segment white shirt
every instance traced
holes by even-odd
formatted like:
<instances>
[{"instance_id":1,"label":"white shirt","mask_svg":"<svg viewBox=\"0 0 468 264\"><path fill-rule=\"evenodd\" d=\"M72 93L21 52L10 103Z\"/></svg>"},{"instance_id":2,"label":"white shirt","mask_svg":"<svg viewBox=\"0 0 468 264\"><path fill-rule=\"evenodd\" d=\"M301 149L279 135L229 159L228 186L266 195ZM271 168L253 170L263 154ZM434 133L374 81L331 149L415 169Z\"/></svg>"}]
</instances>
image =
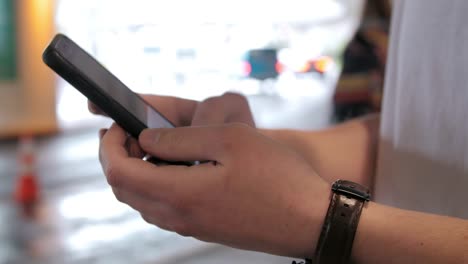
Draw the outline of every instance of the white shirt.
<instances>
[{"instance_id":1,"label":"white shirt","mask_svg":"<svg viewBox=\"0 0 468 264\"><path fill-rule=\"evenodd\" d=\"M382 118L378 171L374 189L376 201L396 207L464 218L468 218L468 0L394 0L394 14L392 23L391 40L387 70Z\"/></svg>"}]
</instances>

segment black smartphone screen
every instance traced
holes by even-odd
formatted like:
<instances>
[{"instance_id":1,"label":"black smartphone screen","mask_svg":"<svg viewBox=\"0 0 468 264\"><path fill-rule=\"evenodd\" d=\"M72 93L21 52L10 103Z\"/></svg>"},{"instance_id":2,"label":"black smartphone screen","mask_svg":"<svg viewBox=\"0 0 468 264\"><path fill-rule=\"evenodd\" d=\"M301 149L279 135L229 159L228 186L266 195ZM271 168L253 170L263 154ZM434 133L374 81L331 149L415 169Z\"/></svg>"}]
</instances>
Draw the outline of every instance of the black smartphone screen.
<instances>
[{"instance_id":1,"label":"black smartphone screen","mask_svg":"<svg viewBox=\"0 0 468 264\"><path fill-rule=\"evenodd\" d=\"M142 123L148 128L172 128L175 126L163 116L155 109L149 105L138 95L132 91L122 82L84 50L66 36L58 34L51 43L49 47L64 63L68 64L69 68L77 70L79 75L88 83L92 83L93 89L97 89L100 94L105 97L110 98L122 107ZM87 96L91 101L112 117L114 113L110 113L106 111L106 106L100 105L103 102L97 102ZM72 83L78 90L82 91L81 87L77 87Z\"/></svg>"}]
</instances>

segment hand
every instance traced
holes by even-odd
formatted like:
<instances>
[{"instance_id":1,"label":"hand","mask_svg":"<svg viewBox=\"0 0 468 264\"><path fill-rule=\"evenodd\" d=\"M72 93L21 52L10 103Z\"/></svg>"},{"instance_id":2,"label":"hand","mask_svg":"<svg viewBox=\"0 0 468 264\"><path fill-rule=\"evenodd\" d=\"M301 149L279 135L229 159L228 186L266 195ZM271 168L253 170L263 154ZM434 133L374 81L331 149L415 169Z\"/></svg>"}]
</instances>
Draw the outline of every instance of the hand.
<instances>
[{"instance_id":1,"label":"hand","mask_svg":"<svg viewBox=\"0 0 468 264\"><path fill-rule=\"evenodd\" d=\"M234 93L226 93L221 96L212 97L200 102L174 97L150 95L141 95L148 103L154 107L170 120L175 126L193 126L219 124L236 122L245 123L255 128L255 124L253 118L247 99L242 95ZM88 100L88 108L93 114L106 115L101 110Z\"/></svg>"},{"instance_id":2,"label":"hand","mask_svg":"<svg viewBox=\"0 0 468 264\"><path fill-rule=\"evenodd\" d=\"M117 199L138 210L146 221L167 230L206 241L220 243L233 247L295 257L310 256L315 248L329 201L330 185L316 175L313 169L298 155L284 146L258 133L255 129L245 125L235 124L211 126L187 127L171 129L147 129L140 135L139 143L145 152L166 160L210 160L214 162L189 167L183 166L156 166L133 155L125 143L127 138L125 132L115 124L102 136L100 148L100 160L109 183L112 187Z\"/></svg>"}]
</instances>

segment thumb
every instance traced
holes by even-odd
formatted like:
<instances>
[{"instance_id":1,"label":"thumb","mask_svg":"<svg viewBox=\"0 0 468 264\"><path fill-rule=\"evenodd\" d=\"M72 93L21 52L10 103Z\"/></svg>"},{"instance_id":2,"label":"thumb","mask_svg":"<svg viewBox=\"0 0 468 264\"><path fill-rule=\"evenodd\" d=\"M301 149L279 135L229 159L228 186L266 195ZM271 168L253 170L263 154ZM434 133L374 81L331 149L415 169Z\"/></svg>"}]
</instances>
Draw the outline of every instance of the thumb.
<instances>
[{"instance_id":1,"label":"thumb","mask_svg":"<svg viewBox=\"0 0 468 264\"><path fill-rule=\"evenodd\" d=\"M227 129L222 126L209 126L204 127L184 127L168 129L146 129L140 134L139 141L140 145L145 152L161 159L171 161L197 161L208 160L221 162L223 146L225 146L225 135Z\"/></svg>"}]
</instances>

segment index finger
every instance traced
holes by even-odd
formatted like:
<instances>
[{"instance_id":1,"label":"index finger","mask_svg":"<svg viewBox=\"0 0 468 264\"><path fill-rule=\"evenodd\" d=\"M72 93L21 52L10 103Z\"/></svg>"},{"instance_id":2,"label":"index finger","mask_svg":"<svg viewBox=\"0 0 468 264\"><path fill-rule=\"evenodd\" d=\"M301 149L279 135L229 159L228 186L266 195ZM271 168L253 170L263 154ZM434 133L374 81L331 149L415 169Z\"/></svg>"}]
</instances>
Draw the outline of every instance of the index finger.
<instances>
[{"instance_id":1,"label":"index finger","mask_svg":"<svg viewBox=\"0 0 468 264\"><path fill-rule=\"evenodd\" d=\"M197 101L175 97L169 96L147 95L141 95L142 98L177 126L187 126L191 125L192 119L196 108L199 102Z\"/></svg>"},{"instance_id":2,"label":"index finger","mask_svg":"<svg viewBox=\"0 0 468 264\"><path fill-rule=\"evenodd\" d=\"M139 96L150 105L157 110L174 124L177 126L188 126L190 125L196 108L198 103L197 101L175 97L169 96L161 96L145 94L136 94ZM88 108L91 113L98 115L109 116L92 102L88 100Z\"/></svg>"}]
</instances>

